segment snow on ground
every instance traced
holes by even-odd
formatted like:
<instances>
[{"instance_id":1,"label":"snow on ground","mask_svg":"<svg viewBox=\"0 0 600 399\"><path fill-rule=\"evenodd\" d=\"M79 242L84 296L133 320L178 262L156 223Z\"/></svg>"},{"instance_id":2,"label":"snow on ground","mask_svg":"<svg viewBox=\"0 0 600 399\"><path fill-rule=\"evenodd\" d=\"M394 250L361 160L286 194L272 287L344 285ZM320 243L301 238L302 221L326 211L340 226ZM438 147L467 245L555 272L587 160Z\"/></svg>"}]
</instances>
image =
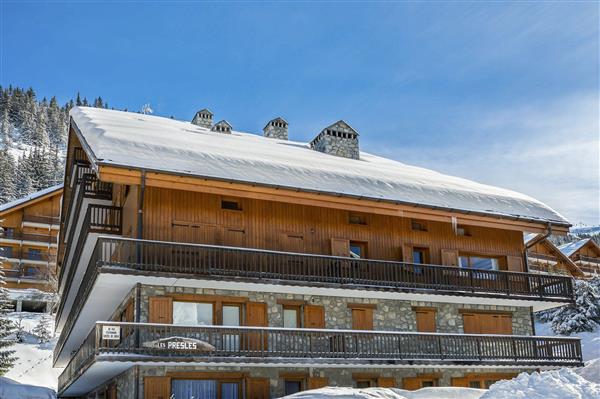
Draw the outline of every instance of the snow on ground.
<instances>
[{"instance_id":1,"label":"snow on ground","mask_svg":"<svg viewBox=\"0 0 600 399\"><path fill-rule=\"evenodd\" d=\"M582 351L584 361L587 361L600 358L600 331L596 331L592 332L580 332L570 335L581 339ZM560 336L553 332L552 328L550 323L541 323L538 321L535 322L535 331L537 336Z\"/></svg>"},{"instance_id":2,"label":"snow on ground","mask_svg":"<svg viewBox=\"0 0 600 399\"><path fill-rule=\"evenodd\" d=\"M56 395L54 391L50 389L42 387L22 384L5 377L0 377L0 399L56 399Z\"/></svg>"},{"instance_id":3,"label":"snow on ground","mask_svg":"<svg viewBox=\"0 0 600 399\"><path fill-rule=\"evenodd\" d=\"M8 317L16 323L20 320L24 330L23 341L25 342L15 344L12 348L16 350L18 359L13 368L6 373L5 377L17 381L22 384L30 384L38 386L50 388L56 391L58 378L62 371L60 368L52 368L52 359L54 347L56 343L57 337L54 337L49 343L39 344L37 338L29 332L38 324L41 317L48 316L41 313L19 312L13 312ZM54 320L52 319L50 326L52 332ZM0 399L4 399L4 397L0 395Z\"/></svg>"},{"instance_id":4,"label":"snow on ground","mask_svg":"<svg viewBox=\"0 0 600 399\"><path fill-rule=\"evenodd\" d=\"M392 388L368 388L362 389L342 387L326 387L320 389L305 391L292 395L286 396L285 399L323 399L327 398L338 399L479 399L486 390L467 388L452 388L446 387L424 388L414 391Z\"/></svg>"},{"instance_id":5,"label":"snow on ground","mask_svg":"<svg viewBox=\"0 0 600 399\"><path fill-rule=\"evenodd\" d=\"M570 369L563 368L559 370L546 371L541 373L535 372L531 374L523 373L511 380L506 380L500 381L492 385L489 390L480 397L480 399L596 399L600 398L600 385L587 380L580 376Z\"/></svg>"},{"instance_id":6,"label":"snow on ground","mask_svg":"<svg viewBox=\"0 0 600 399\"><path fill-rule=\"evenodd\" d=\"M576 370L576 373L590 381L600 384L600 358L594 359L586 362L585 366Z\"/></svg>"}]
</instances>

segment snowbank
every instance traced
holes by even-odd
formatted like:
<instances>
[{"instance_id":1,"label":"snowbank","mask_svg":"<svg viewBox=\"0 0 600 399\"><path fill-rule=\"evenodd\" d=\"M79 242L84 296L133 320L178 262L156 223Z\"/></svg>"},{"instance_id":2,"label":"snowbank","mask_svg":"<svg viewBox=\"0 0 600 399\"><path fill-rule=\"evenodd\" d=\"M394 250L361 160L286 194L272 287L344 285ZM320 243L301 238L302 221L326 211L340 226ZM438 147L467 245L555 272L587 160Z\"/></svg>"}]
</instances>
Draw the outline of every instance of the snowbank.
<instances>
[{"instance_id":1,"label":"snowbank","mask_svg":"<svg viewBox=\"0 0 600 399\"><path fill-rule=\"evenodd\" d=\"M574 372L572 369L564 369L543 372L541 373L535 372L531 374L522 373L514 379L510 380L503 380L496 383L491 386L488 392L483 394L479 399L596 399L600 398L600 385L587 380Z\"/></svg>"},{"instance_id":2,"label":"snowbank","mask_svg":"<svg viewBox=\"0 0 600 399\"><path fill-rule=\"evenodd\" d=\"M369 388L361 389L342 387L326 387L320 389L305 391L292 395L286 396L285 399L323 399L327 398L340 399L479 399L486 390L467 388L440 387L432 388L425 388L415 391L410 391L393 388Z\"/></svg>"},{"instance_id":3,"label":"snowbank","mask_svg":"<svg viewBox=\"0 0 600 399\"><path fill-rule=\"evenodd\" d=\"M588 380L596 383L600 384L600 357L599 359L595 359L588 362L587 361L585 366L576 370L576 373Z\"/></svg>"},{"instance_id":4,"label":"snowbank","mask_svg":"<svg viewBox=\"0 0 600 399\"><path fill-rule=\"evenodd\" d=\"M56 395L53 390L43 387L27 385L22 384L5 377L0 377L0 399L56 399Z\"/></svg>"},{"instance_id":5,"label":"snowbank","mask_svg":"<svg viewBox=\"0 0 600 399\"><path fill-rule=\"evenodd\" d=\"M580 332L570 335L573 337L577 337L581 339L582 352L584 361L600 358L600 329L593 332ZM542 323L536 320L535 325L536 336L557 336L561 337L561 335L555 333L552 329L551 323Z\"/></svg>"}]
</instances>

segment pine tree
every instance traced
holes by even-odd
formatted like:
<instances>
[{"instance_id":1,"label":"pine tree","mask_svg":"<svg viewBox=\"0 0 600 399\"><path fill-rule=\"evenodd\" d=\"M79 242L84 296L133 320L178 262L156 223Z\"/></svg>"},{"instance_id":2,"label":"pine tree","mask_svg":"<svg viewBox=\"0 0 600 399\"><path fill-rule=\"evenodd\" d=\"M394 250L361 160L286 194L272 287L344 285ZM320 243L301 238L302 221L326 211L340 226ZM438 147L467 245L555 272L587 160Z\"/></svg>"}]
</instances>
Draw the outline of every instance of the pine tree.
<instances>
[{"instance_id":1,"label":"pine tree","mask_svg":"<svg viewBox=\"0 0 600 399\"><path fill-rule=\"evenodd\" d=\"M33 184L31 176L33 167L30 163L30 159L24 155L21 155L18 162L15 177L15 189L17 198L23 197L28 195L33 192Z\"/></svg>"},{"instance_id":2,"label":"pine tree","mask_svg":"<svg viewBox=\"0 0 600 399\"><path fill-rule=\"evenodd\" d=\"M7 147L0 150L0 203L4 203L16 199L15 172L15 163L13 158Z\"/></svg>"},{"instance_id":3,"label":"pine tree","mask_svg":"<svg viewBox=\"0 0 600 399\"><path fill-rule=\"evenodd\" d=\"M0 376L3 375L12 368L17 359L15 355L16 351L9 348L14 344L14 339L10 338L14 331L14 323L8 318L8 314L12 311L12 306L9 298L7 289L4 287L5 283L5 278L3 269L0 266ZM0 264L2 261L0 258Z\"/></svg>"},{"instance_id":4,"label":"pine tree","mask_svg":"<svg viewBox=\"0 0 600 399\"><path fill-rule=\"evenodd\" d=\"M47 315L43 315L37 324L31 332L38 338L38 342L41 344L51 341L52 336L50 328L50 323L49 319Z\"/></svg>"},{"instance_id":5,"label":"pine tree","mask_svg":"<svg viewBox=\"0 0 600 399\"><path fill-rule=\"evenodd\" d=\"M76 106L82 106L82 102L80 97L80 93L78 91L75 102Z\"/></svg>"},{"instance_id":6,"label":"pine tree","mask_svg":"<svg viewBox=\"0 0 600 399\"><path fill-rule=\"evenodd\" d=\"M575 294L575 303L558 308L537 313L537 318L543 322L550 322L553 330L556 334L567 335L584 331L593 332L600 327L600 276L590 280L575 280L574 288Z\"/></svg>"}]
</instances>

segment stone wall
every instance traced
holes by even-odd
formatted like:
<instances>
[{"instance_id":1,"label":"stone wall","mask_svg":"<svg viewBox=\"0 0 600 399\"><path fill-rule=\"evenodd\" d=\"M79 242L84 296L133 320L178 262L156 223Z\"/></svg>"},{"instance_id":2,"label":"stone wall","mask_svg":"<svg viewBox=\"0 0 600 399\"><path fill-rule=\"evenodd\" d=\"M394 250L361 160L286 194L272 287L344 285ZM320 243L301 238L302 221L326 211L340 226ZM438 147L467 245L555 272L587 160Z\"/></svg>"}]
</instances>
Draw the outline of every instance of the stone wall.
<instances>
[{"instance_id":1,"label":"stone wall","mask_svg":"<svg viewBox=\"0 0 600 399\"><path fill-rule=\"evenodd\" d=\"M278 300L301 300L313 305L323 305L325 309L325 328L352 329L352 310L348 308L348 304L354 303L376 304L373 314L374 330L391 331L416 331L416 316L411 307L436 307L437 326L438 332L447 333L463 333L463 326L462 317L459 311L465 309L488 311L507 311L512 312L513 327L513 335L532 335L531 320L529 308L491 305L453 304L430 302L333 297L292 294L285 294L258 292L179 287L152 286L145 285L141 287L141 299L140 322L148 322L148 297L172 294L187 294L233 296L247 297L250 301L267 303L267 307L269 326L278 327L283 327L282 312L282 305L278 304Z\"/></svg>"}]
</instances>

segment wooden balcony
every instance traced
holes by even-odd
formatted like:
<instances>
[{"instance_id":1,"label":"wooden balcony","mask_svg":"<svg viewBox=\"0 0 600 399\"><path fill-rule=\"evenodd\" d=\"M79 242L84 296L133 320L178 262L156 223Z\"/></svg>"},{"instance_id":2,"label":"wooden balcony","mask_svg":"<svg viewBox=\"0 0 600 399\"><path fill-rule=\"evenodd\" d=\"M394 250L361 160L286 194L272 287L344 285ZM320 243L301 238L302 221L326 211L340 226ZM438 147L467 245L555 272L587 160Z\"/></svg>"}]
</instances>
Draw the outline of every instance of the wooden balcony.
<instances>
[{"instance_id":1,"label":"wooden balcony","mask_svg":"<svg viewBox=\"0 0 600 399\"><path fill-rule=\"evenodd\" d=\"M413 365L494 366L533 367L577 366L582 364L580 339L547 337L419 333L383 331L364 331L333 329L292 329L265 327L184 326L155 324L98 322L59 378L59 393L81 375L95 361L145 361L194 363L269 364L274 367L287 364L304 365L308 367L352 365L371 367ZM102 336L108 327L118 334L112 340Z\"/></svg>"},{"instance_id":2,"label":"wooden balcony","mask_svg":"<svg viewBox=\"0 0 600 399\"><path fill-rule=\"evenodd\" d=\"M9 242L11 241L26 242L47 246L48 245L57 244L57 237L52 235L42 234L25 233L18 231L7 233L5 231L4 235L0 235L0 242L4 241Z\"/></svg>"},{"instance_id":3,"label":"wooden balcony","mask_svg":"<svg viewBox=\"0 0 600 399\"><path fill-rule=\"evenodd\" d=\"M29 223L42 225L55 226L59 224L59 218L57 217L46 216L28 215L24 215L22 219L23 223Z\"/></svg>"}]
</instances>

